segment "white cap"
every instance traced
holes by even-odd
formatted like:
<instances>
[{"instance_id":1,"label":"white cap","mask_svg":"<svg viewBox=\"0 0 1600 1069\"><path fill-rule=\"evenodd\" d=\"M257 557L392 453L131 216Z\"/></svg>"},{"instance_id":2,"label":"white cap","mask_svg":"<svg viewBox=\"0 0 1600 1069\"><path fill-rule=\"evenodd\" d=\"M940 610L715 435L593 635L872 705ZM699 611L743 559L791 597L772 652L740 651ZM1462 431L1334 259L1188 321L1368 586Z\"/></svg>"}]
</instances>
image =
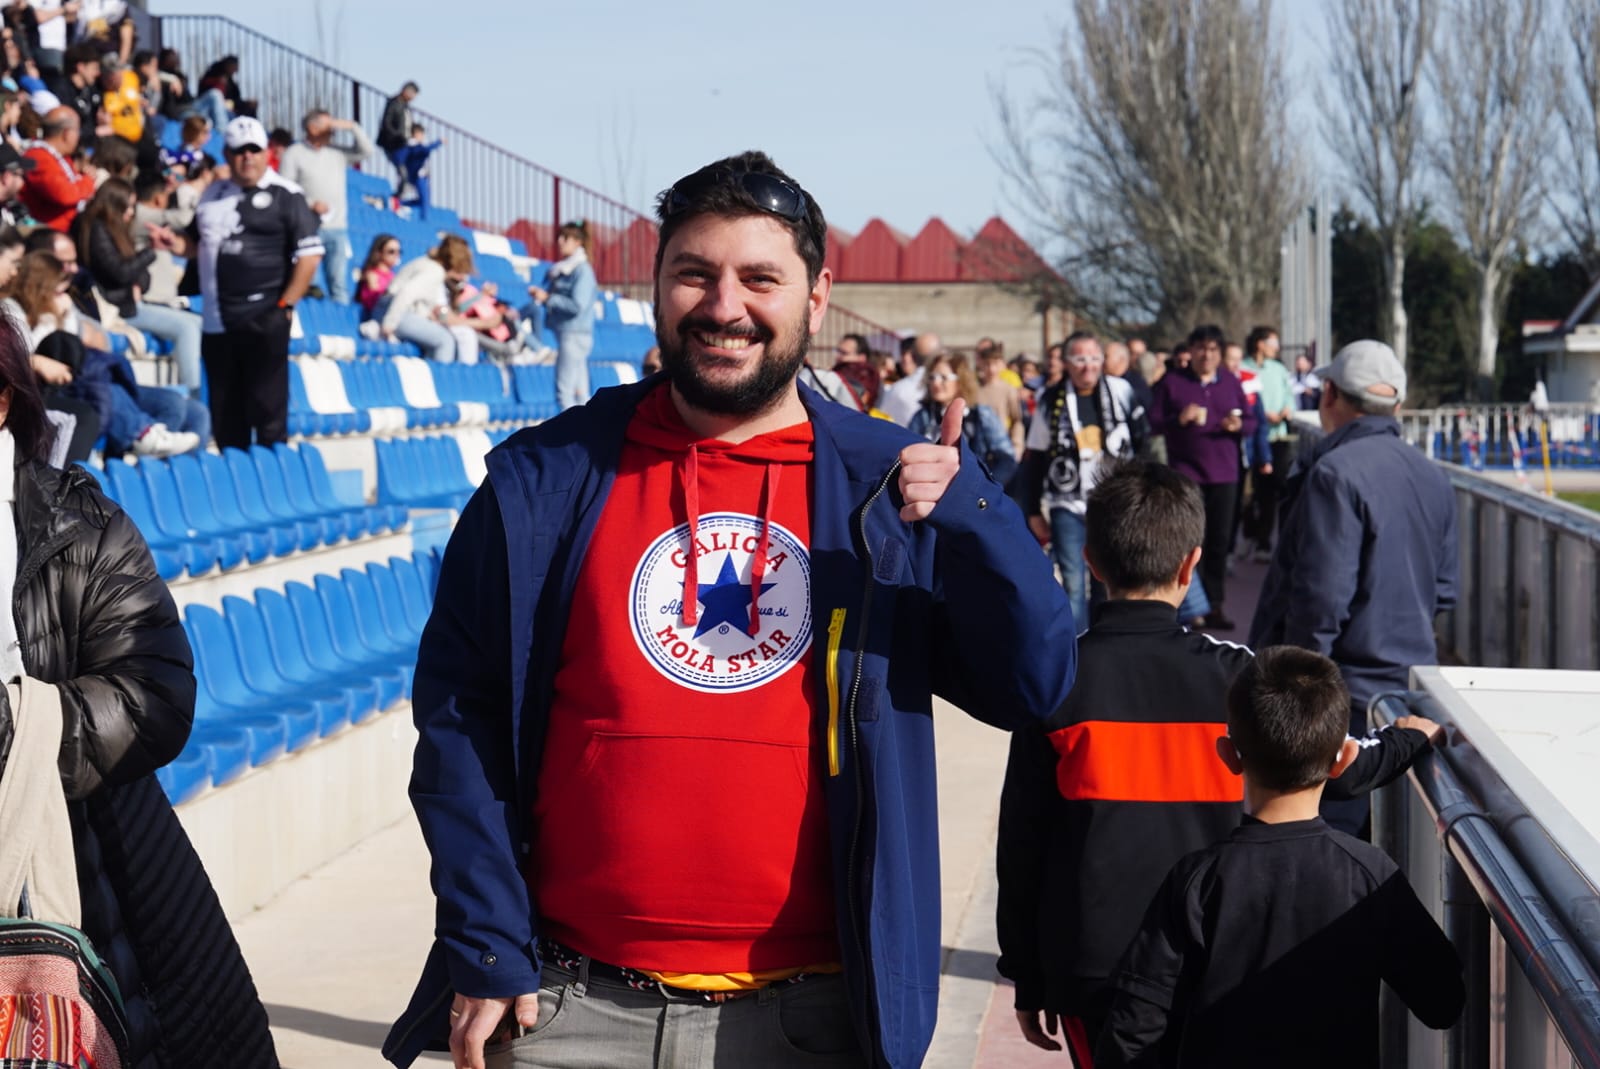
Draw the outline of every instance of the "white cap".
<instances>
[{"instance_id":1,"label":"white cap","mask_svg":"<svg viewBox=\"0 0 1600 1069\"><path fill-rule=\"evenodd\" d=\"M254 117L240 116L233 119L227 124L224 134L224 145L229 150L235 150L247 146L253 146L264 150L268 147L269 140L267 132L261 122Z\"/></svg>"}]
</instances>

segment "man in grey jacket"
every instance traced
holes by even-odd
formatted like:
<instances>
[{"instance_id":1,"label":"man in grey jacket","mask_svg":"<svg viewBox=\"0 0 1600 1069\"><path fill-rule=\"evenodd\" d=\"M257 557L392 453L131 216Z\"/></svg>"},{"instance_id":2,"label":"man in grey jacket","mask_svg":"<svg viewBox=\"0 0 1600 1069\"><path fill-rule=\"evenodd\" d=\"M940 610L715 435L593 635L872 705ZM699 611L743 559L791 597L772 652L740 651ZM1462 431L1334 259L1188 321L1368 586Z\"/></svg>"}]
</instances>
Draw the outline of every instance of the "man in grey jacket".
<instances>
[{"instance_id":1,"label":"man in grey jacket","mask_svg":"<svg viewBox=\"0 0 1600 1069\"><path fill-rule=\"evenodd\" d=\"M340 305L350 302L347 175L348 167L365 159L373 153L373 144L359 124L349 120L335 118L326 110L314 109L303 120L304 140L288 147L283 153L279 170L283 177L301 188L312 209L321 219L320 233L326 252L325 273L331 299ZM349 130L354 144L333 144L334 133Z\"/></svg>"},{"instance_id":2,"label":"man in grey jacket","mask_svg":"<svg viewBox=\"0 0 1600 1069\"><path fill-rule=\"evenodd\" d=\"M1351 734L1365 735L1367 704L1381 691L1406 687L1412 665L1438 663L1433 618L1455 605L1458 569L1455 498L1448 477L1434 462L1403 440L1395 415L1406 393L1406 370L1388 345L1367 339L1344 347L1326 371L1319 411L1325 436L1294 468L1285 488L1281 531L1250 632L1249 646L1296 645L1321 653L1337 663L1352 697ZM1323 813L1335 828L1357 834L1366 818L1365 798L1344 802L1323 801Z\"/></svg>"}]
</instances>

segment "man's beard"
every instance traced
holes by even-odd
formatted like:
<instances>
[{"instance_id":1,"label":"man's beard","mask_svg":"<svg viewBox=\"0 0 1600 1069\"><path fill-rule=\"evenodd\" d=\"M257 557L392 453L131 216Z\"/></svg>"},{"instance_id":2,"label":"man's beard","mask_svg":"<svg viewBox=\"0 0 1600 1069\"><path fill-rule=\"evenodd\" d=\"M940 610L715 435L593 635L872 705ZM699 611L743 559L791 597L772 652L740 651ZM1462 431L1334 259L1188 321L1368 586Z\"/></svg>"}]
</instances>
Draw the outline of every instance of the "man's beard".
<instances>
[{"instance_id":1,"label":"man's beard","mask_svg":"<svg viewBox=\"0 0 1600 1069\"><path fill-rule=\"evenodd\" d=\"M693 408L716 415L735 416L756 416L773 408L793 381L805 359L809 345L809 318L803 311L795 331L795 342L789 348L775 348L771 331L755 326L729 329L709 320L687 317L679 323L675 336L669 336L660 324L656 332L662 367L680 396ZM725 384L713 381L703 374L701 366L689 354L690 334L696 331L704 334L748 338L764 347L760 362L737 381Z\"/></svg>"}]
</instances>

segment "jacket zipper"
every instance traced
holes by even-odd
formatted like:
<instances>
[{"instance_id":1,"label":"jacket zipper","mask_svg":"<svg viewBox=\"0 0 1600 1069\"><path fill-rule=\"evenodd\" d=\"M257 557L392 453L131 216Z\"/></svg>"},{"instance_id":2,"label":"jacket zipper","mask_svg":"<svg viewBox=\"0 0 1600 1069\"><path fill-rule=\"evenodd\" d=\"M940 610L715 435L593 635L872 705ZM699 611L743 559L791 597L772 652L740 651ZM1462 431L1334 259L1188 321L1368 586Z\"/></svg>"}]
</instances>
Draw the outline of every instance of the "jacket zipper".
<instances>
[{"instance_id":1,"label":"jacket zipper","mask_svg":"<svg viewBox=\"0 0 1600 1069\"><path fill-rule=\"evenodd\" d=\"M856 809L847 858L847 884L852 904L851 921L856 943L862 954L867 997L866 1002L872 1033L876 1034L876 994L865 932L864 895L858 903L857 864L864 812L866 790L864 765L860 758L857 706L863 674L863 656L866 643L875 573L875 564L867 532L867 516L902 467L897 460L858 513L858 527L867 564L867 571L857 637L851 685L846 707L846 716L849 728L851 752L855 771Z\"/></svg>"},{"instance_id":2,"label":"jacket zipper","mask_svg":"<svg viewBox=\"0 0 1600 1069\"><path fill-rule=\"evenodd\" d=\"M847 610L843 608L836 608L832 610L829 624L825 668L825 682L828 694L829 714L827 724L827 741L828 773L831 778L840 775L839 720L840 694L838 676L838 658Z\"/></svg>"}]
</instances>

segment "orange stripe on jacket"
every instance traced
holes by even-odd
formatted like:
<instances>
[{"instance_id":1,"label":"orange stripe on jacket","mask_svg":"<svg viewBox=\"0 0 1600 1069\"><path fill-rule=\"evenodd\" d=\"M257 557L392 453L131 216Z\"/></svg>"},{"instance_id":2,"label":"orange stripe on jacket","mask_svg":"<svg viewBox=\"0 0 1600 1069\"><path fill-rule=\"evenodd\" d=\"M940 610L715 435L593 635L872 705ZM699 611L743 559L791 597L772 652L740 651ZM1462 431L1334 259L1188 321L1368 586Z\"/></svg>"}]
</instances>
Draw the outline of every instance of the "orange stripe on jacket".
<instances>
[{"instance_id":1,"label":"orange stripe on jacket","mask_svg":"<svg viewBox=\"0 0 1600 1069\"><path fill-rule=\"evenodd\" d=\"M1226 725L1214 722L1149 723L1105 721L1087 721L1054 731L1049 736L1058 755L1057 784L1062 797L1070 801L1205 802L1242 802L1242 780L1229 772L1215 753L1215 740L1226 732Z\"/></svg>"}]
</instances>

